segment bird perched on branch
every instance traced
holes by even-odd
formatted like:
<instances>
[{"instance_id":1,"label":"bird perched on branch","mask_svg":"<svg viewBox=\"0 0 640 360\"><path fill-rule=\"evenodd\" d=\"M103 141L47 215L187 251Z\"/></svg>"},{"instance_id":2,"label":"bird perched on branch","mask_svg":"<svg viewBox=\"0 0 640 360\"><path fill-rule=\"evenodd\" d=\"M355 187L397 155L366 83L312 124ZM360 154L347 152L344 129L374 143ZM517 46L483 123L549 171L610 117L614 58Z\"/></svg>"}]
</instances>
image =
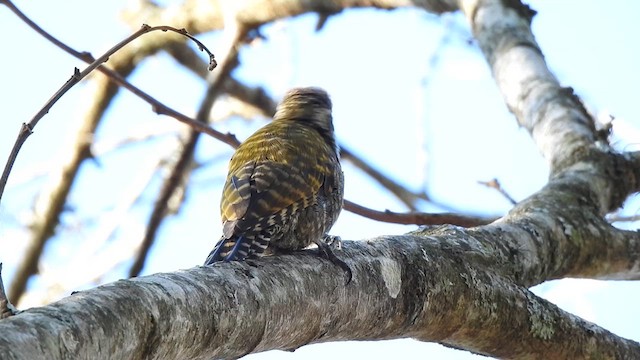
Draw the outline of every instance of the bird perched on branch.
<instances>
[{"instance_id":1,"label":"bird perched on branch","mask_svg":"<svg viewBox=\"0 0 640 360\"><path fill-rule=\"evenodd\" d=\"M349 280L351 276L350 268L334 255L329 245L338 238L326 235L338 217L343 204L343 189L344 183L332 121L332 106L329 96L324 90L312 87L291 89L278 106L272 122L258 130L240 145L231 159L221 202L221 212L223 224L223 235L205 261L205 266L220 261L243 260L265 254L288 252L305 248L313 243L317 244L323 255L346 271Z\"/></svg>"}]
</instances>

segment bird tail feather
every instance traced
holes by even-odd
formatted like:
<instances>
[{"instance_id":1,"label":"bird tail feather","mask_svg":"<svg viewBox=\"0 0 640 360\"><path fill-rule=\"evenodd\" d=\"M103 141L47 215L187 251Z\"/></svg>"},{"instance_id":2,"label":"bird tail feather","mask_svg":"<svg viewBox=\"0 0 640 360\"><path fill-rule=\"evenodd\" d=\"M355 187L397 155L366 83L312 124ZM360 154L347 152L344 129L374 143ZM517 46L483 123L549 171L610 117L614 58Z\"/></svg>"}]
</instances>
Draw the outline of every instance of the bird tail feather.
<instances>
[{"instance_id":1,"label":"bird tail feather","mask_svg":"<svg viewBox=\"0 0 640 360\"><path fill-rule=\"evenodd\" d=\"M209 254L204 264L205 266L210 265L216 262L226 261L241 260L245 258L247 254L246 251L242 251L244 247L242 245L245 239L243 236L235 236L229 239L224 237L221 238Z\"/></svg>"}]
</instances>

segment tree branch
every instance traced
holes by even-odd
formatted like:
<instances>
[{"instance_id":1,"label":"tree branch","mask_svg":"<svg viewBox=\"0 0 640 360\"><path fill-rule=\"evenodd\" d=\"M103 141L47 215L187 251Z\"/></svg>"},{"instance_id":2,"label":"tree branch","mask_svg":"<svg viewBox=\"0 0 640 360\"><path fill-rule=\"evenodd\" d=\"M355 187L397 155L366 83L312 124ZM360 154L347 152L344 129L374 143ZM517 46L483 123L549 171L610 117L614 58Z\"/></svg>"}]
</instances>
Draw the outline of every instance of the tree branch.
<instances>
[{"instance_id":1,"label":"tree branch","mask_svg":"<svg viewBox=\"0 0 640 360\"><path fill-rule=\"evenodd\" d=\"M205 359L212 358L235 358L250 353L276 349L291 350L310 343L346 340L373 340L409 337L436 342L482 354L508 358L586 358L604 355L610 358L640 358L640 344L619 337L561 310L554 305L511 283L510 279L498 275L489 267L482 266L483 250L462 238L450 227L440 227L426 236L407 235L344 243L345 250L342 256L353 270L353 282L345 287L338 267L307 250L299 254L264 258L251 262L232 262L121 281L78 293L49 306L30 310L0 322L0 356L5 358L54 359L85 357L145 359L176 358Z\"/></svg>"},{"instance_id":2,"label":"tree branch","mask_svg":"<svg viewBox=\"0 0 640 360\"><path fill-rule=\"evenodd\" d=\"M344 204L344 209L364 217L379 221L391 223L410 225L410 224L421 225L435 225L448 224L466 227L471 227L485 225L494 221L498 218L489 218L475 217L451 213L424 213L420 212L400 213L394 212L387 210L383 212L371 209L345 199Z\"/></svg>"},{"instance_id":3,"label":"tree branch","mask_svg":"<svg viewBox=\"0 0 640 360\"><path fill-rule=\"evenodd\" d=\"M148 253L156 238L156 234L163 220L168 213L169 200L175 194L178 187L184 186L188 166L193 160L193 154L201 132L191 128L187 134L176 160L169 171L169 175L165 180L159 195L155 203L147 225L144 238L129 273L129 277L134 277L139 275L144 266ZM240 27L237 32L223 61L217 76L210 85L200 106L195 120L203 124L208 122L210 112L215 101L222 92L224 84L237 64L240 46L246 35L246 28Z\"/></svg>"},{"instance_id":4,"label":"tree branch","mask_svg":"<svg viewBox=\"0 0 640 360\"><path fill-rule=\"evenodd\" d=\"M27 137L33 133L33 130L37 124L49 111L64 94L94 70L99 67L109 59L109 57L134 40L143 35L150 32L159 30L164 32L171 31L181 34L196 42L201 50L205 50L210 55L210 62L209 69L213 70L217 65L211 52L200 42L183 29L179 30L169 26L156 26L152 27L145 24L140 29L114 46L93 62L82 71L75 69L73 74L70 78L45 104L27 124L23 124L8 160L0 180L0 198L1 200L12 166L15 161L22 144L26 141Z\"/></svg>"}]
</instances>

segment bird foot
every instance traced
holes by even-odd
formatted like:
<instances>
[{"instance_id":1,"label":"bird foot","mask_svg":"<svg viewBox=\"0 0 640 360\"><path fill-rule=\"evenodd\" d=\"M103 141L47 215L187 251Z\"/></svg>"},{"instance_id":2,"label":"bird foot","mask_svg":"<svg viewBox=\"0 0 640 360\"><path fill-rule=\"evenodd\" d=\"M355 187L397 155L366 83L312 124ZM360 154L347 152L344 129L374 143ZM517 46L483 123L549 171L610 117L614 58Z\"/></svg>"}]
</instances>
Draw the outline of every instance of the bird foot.
<instances>
[{"instance_id":1,"label":"bird foot","mask_svg":"<svg viewBox=\"0 0 640 360\"><path fill-rule=\"evenodd\" d=\"M323 237L322 241L326 243L332 250L342 250L342 241L340 236L334 235L328 235L328 234Z\"/></svg>"},{"instance_id":2,"label":"bird foot","mask_svg":"<svg viewBox=\"0 0 640 360\"><path fill-rule=\"evenodd\" d=\"M350 267L342 260L337 257L333 252L334 249L341 249L341 239L339 236L325 235L323 239L319 239L315 242L318 247L320 251L321 256L330 261L335 265L339 266L343 270L345 274L345 285L349 284L352 278L352 271Z\"/></svg>"}]
</instances>

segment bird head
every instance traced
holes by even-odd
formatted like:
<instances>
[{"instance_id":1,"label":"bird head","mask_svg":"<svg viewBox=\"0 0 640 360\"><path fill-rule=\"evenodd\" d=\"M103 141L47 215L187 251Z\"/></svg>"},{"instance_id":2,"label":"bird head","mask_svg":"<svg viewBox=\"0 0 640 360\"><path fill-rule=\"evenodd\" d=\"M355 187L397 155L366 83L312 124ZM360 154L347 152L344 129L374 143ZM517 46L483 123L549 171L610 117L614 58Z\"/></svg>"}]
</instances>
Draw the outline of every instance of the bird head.
<instances>
[{"instance_id":1,"label":"bird head","mask_svg":"<svg viewBox=\"0 0 640 360\"><path fill-rule=\"evenodd\" d=\"M332 121L332 103L326 91L320 88L314 87L305 87L303 88L294 88L288 92L278 106L274 117L274 121L300 121L314 128L324 137L330 139L334 139L334 129Z\"/></svg>"}]
</instances>

